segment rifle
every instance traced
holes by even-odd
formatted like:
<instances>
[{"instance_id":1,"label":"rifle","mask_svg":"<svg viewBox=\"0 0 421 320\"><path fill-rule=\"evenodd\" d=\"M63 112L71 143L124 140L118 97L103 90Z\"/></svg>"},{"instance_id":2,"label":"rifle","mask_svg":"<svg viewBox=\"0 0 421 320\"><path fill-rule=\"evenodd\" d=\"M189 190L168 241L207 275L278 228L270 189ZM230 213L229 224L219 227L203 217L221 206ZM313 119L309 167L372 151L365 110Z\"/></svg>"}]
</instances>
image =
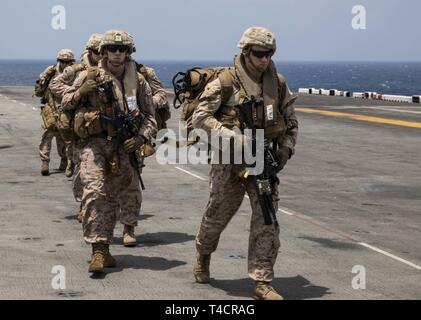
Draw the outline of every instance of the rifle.
<instances>
[{"instance_id":1,"label":"rifle","mask_svg":"<svg viewBox=\"0 0 421 320\"><path fill-rule=\"evenodd\" d=\"M126 115L119 114L115 116L115 110L114 106L118 101L114 92L114 88L112 80L101 82L97 87L99 92L103 94L103 101L106 106L105 115L102 115L102 120L107 124L109 137L113 136L111 132L115 130L115 135L120 143L124 143L125 141L138 135L140 127L144 120L144 117L140 112L139 115L135 115L134 112L130 112ZM142 190L146 190L141 176L144 165L144 157L138 149L129 154L130 163L137 173L141 186Z\"/></svg>"},{"instance_id":2,"label":"rifle","mask_svg":"<svg viewBox=\"0 0 421 320\"><path fill-rule=\"evenodd\" d=\"M265 138L264 145L264 165L263 172L258 175L251 176L252 180L257 192L259 201L263 214L265 225L272 225L274 222L277 227L278 225L275 209L273 203L273 195L275 194L275 190L279 181L276 170L279 160L277 159L276 152L277 145L276 141L267 141ZM257 129L253 119L253 115L256 114L256 108L263 105L263 100L252 97L252 99L238 106L239 111L242 116L243 120L247 127L252 130L252 153L253 157L256 157L256 133ZM256 166L253 163L249 168ZM246 171L245 178L248 174Z\"/></svg>"}]
</instances>

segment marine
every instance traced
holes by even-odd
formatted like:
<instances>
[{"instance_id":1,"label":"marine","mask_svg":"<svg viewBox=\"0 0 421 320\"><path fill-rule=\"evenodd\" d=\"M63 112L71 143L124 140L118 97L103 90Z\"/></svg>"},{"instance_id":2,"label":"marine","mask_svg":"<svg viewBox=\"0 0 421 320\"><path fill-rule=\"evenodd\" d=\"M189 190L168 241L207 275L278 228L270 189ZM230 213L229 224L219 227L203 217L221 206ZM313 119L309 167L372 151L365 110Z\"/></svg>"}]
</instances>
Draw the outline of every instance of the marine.
<instances>
[{"instance_id":1,"label":"marine","mask_svg":"<svg viewBox=\"0 0 421 320\"><path fill-rule=\"evenodd\" d=\"M52 91L58 95L63 94L72 84L79 73L88 68L97 65L102 56L99 51L100 43L103 35L95 33L90 38L86 46L86 50L82 56L80 65L75 65L66 69L63 73L52 82ZM164 121L170 117L163 118L169 111L169 105L167 99L166 93L162 86L160 81L156 75L154 69L140 64L136 63L137 71L143 75L145 79L151 87L154 106L156 113L160 112L165 115L158 118L158 130L166 126ZM132 247L137 245L134 228L137 220L137 214L133 215L133 211L124 201L120 203L121 209L119 214L120 222L124 225L123 234L123 244L127 247ZM76 147L74 133L66 134L67 131L72 131L71 126L74 115L74 110L66 111L61 110L60 119L63 119L61 127L64 136L70 137L65 144ZM78 162L77 152L73 152L74 156L73 163L68 161L68 166L66 171L66 175L71 176L72 172L73 164L76 163L76 170L73 181L73 188L76 201L80 201L82 195ZM82 224L83 214L81 208L76 216L78 221ZM149 150L149 154L153 152L153 147L149 145L145 150ZM68 152L74 149L69 147ZM133 53L137 50L133 47ZM133 36L128 35L133 40Z\"/></svg>"},{"instance_id":2,"label":"marine","mask_svg":"<svg viewBox=\"0 0 421 320\"><path fill-rule=\"evenodd\" d=\"M72 86L63 97L63 110L75 109L75 133L82 141L80 153L80 175L83 188L82 204L83 218L82 226L84 241L92 245L92 255L88 271L97 274L103 273L105 267L116 267L116 260L110 255L109 247L113 240L113 235L120 208L120 203L125 202L130 210L130 216L136 217L135 226L140 215L142 195L139 185L139 178L131 160L143 145L151 141L156 136L157 128L151 90L143 76L137 72L136 65L130 56L133 51L134 44L127 31L111 30L106 32L100 46L100 53L104 56L96 68L90 68L80 73ZM119 121L131 122L134 133L131 137L122 138Z\"/></svg>"},{"instance_id":3,"label":"marine","mask_svg":"<svg viewBox=\"0 0 421 320\"><path fill-rule=\"evenodd\" d=\"M155 114L155 119L157 123L157 130L166 129L166 121L171 117L166 93L162 86L162 85L153 68L144 65L136 62L137 71L142 75L150 87L152 92L152 97ZM123 245L127 247L133 247L137 245L137 241L135 235L135 228L137 225L137 221L138 217L130 207L128 203L124 201L120 203L120 221L123 226ZM155 151L152 145L152 141L149 142L142 147L142 152L145 157L151 156ZM134 45L132 53L136 52L136 48ZM133 36L128 34L128 35L133 42Z\"/></svg>"},{"instance_id":4,"label":"marine","mask_svg":"<svg viewBox=\"0 0 421 320\"><path fill-rule=\"evenodd\" d=\"M251 27L246 30L238 43L242 53L234 57L234 67L225 70L224 75L207 84L203 92L199 97L199 102L193 114L192 122L195 129L201 129L218 136L246 146L250 140L244 133L244 129L251 129L242 114L245 109L253 101L252 126L264 131L265 143L269 144L267 149L276 161L276 174L281 171L294 154L298 131L298 124L293 105L295 98L291 93L283 76L278 74L271 58L276 53L276 40L273 32L263 27ZM252 213L250 227L248 262L248 273L250 278L255 281L254 299L263 300L283 300L282 296L270 285L274 275L274 266L280 246L278 223L276 219L279 180L276 176L271 178L272 185L269 200L262 202L263 191L256 183L255 177L246 175L247 167L245 163L231 163L229 164L212 164L210 172L210 197L196 239L197 254L193 272L196 282L205 284L210 282L210 270L211 254L216 251L221 234L242 203L246 191L249 197ZM274 210L271 223L265 220L263 202ZM222 92L229 92L229 97L222 97Z\"/></svg>"},{"instance_id":5,"label":"marine","mask_svg":"<svg viewBox=\"0 0 421 320\"><path fill-rule=\"evenodd\" d=\"M74 121L74 110L64 110L60 107L58 121L58 127L62 138L66 145L67 165L65 173L67 177L73 177L73 194L76 201L81 203L83 188L80 180L79 161L79 150L78 146L80 142L78 138L74 133L73 129ZM97 66L99 61L102 57L99 51L100 44L103 37L102 34L95 33L91 35L86 44L85 50L82 54L80 64L75 64L64 69L63 73L56 77L51 81L50 88L51 92L56 96L62 98L67 90L70 90L77 76L83 71L91 67ZM77 220L82 224L83 211L80 209L76 216Z\"/></svg>"},{"instance_id":6,"label":"marine","mask_svg":"<svg viewBox=\"0 0 421 320\"><path fill-rule=\"evenodd\" d=\"M51 92L58 98L62 98L65 92L73 83L78 74L82 71L90 67L96 66L101 58L99 51L99 46L102 36L101 34L93 33L86 44L86 48L81 57L81 64L74 64L66 68L63 73L56 77L51 81L50 88ZM75 161L73 153L74 140L74 136L72 127L74 114L72 110L66 111L59 107L58 127L59 131L66 145L67 164L65 173L67 177L72 177L75 166Z\"/></svg>"},{"instance_id":7,"label":"marine","mask_svg":"<svg viewBox=\"0 0 421 320\"><path fill-rule=\"evenodd\" d=\"M61 171L65 171L67 164L67 159L65 151L65 144L58 129L58 116L61 105L61 98L53 93L50 86L52 81L62 73L66 67L73 65L75 61L73 52L68 49L61 49L57 56L57 64L47 68L41 73L36 82L35 91L35 95L41 98L41 102L43 105L41 108L41 114L43 121L43 125L42 126L44 130L39 148L39 152L42 163L41 168L41 174L45 176L49 175L49 168L52 139L56 138L57 150L61 159L59 169Z\"/></svg>"},{"instance_id":8,"label":"marine","mask_svg":"<svg viewBox=\"0 0 421 320\"><path fill-rule=\"evenodd\" d=\"M170 109L166 93L154 69L141 63L136 63L138 72L141 73L151 88L153 97L153 101L155 109L155 117L158 126L158 130L166 129L167 125L166 123L171 117ZM133 48L133 53L137 52L136 51L136 47ZM129 35L133 41L133 36L129 34Z\"/></svg>"},{"instance_id":9,"label":"marine","mask_svg":"<svg viewBox=\"0 0 421 320\"><path fill-rule=\"evenodd\" d=\"M150 67L146 66L142 64L137 64L139 72L144 76L151 88L153 96L153 100L155 109L155 116L158 126L158 130L162 130L167 128L166 122L170 119L171 115L167 95L154 69Z\"/></svg>"}]
</instances>

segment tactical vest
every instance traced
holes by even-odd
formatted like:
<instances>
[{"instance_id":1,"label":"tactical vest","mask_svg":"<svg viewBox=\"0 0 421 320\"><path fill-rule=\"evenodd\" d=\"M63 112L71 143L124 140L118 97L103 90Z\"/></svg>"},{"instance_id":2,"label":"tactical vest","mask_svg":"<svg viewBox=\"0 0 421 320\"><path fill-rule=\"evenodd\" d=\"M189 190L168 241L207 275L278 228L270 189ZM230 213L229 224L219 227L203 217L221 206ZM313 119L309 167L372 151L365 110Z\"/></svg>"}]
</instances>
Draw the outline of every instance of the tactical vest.
<instances>
[{"instance_id":1,"label":"tactical vest","mask_svg":"<svg viewBox=\"0 0 421 320\"><path fill-rule=\"evenodd\" d=\"M253 98L263 97L263 103L257 106L253 115L254 126L259 129L265 129L265 139L273 140L285 134L286 130L286 126L281 107L283 98L280 93L283 79L279 77L272 61L263 75L263 82L261 86L250 78L245 70L241 56L236 56L234 60L234 69L228 69L231 74L233 83L235 87L239 88L239 92L235 94L236 103L233 106L231 101L223 101L221 106L215 116L224 126L230 129L237 128L245 130L244 121L241 117L238 109L245 102L249 101Z\"/></svg>"},{"instance_id":2,"label":"tactical vest","mask_svg":"<svg viewBox=\"0 0 421 320\"><path fill-rule=\"evenodd\" d=\"M126 114L131 113L135 116L139 115L140 111L137 101L137 89L139 85L139 80L135 63L131 61L126 62L125 73L122 81L120 81L105 68L106 64L106 60L102 59L98 67L89 67L87 71L87 76L86 80L95 80L99 86L106 81L112 81L113 87L113 93L117 101L111 105L106 96L103 92L97 91L90 97L89 101L83 103L84 107L79 108L75 116L75 131L78 136L83 139L93 136L101 135L105 134L110 137L115 137L115 130L111 125L102 123L101 116L105 116L112 118L119 114Z\"/></svg>"}]
</instances>

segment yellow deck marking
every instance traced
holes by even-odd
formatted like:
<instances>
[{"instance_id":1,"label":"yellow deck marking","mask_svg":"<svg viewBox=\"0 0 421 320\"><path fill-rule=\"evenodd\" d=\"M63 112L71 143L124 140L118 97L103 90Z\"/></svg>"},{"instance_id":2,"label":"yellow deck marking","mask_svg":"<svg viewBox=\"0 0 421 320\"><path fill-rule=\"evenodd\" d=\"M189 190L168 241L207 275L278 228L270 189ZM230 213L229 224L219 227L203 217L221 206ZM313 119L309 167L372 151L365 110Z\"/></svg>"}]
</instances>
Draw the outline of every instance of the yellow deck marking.
<instances>
[{"instance_id":1,"label":"yellow deck marking","mask_svg":"<svg viewBox=\"0 0 421 320\"><path fill-rule=\"evenodd\" d=\"M329 111L324 110L309 108L296 108L295 110L299 112L310 113L314 113L328 116L337 117L342 117L349 118L355 120L377 123L387 124L405 127L417 128L421 128L421 122L416 122L406 121L391 119L376 117L348 113Z\"/></svg>"}]
</instances>

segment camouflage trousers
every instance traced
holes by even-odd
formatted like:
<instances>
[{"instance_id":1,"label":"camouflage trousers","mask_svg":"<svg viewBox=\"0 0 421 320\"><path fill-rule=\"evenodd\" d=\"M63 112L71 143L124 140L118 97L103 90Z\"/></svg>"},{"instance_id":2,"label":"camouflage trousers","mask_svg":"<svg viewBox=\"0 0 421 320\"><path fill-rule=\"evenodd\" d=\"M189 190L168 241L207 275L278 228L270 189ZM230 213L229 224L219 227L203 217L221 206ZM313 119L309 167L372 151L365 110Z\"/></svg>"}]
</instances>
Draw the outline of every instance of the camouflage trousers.
<instances>
[{"instance_id":1,"label":"camouflage trousers","mask_svg":"<svg viewBox=\"0 0 421 320\"><path fill-rule=\"evenodd\" d=\"M89 138L82 147L80 154L80 177L83 188L82 204L83 218L83 226L84 240L88 243L97 243L99 242L111 244L113 240L113 232L119 215L120 203L124 202L131 218L137 221L129 221L133 224L136 224L139 217L142 197L138 178L130 163L129 157L121 147L116 147L113 142L108 141L102 138ZM117 172L111 172L111 167L109 163L113 158L115 152L118 160L118 168Z\"/></svg>"},{"instance_id":2,"label":"camouflage trousers","mask_svg":"<svg viewBox=\"0 0 421 320\"><path fill-rule=\"evenodd\" d=\"M140 217L140 204L139 206L139 210L133 210L133 203L131 203L122 198L121 198L119 202L119 206L120 210L118 212L118 219L121 224L130 226L134 226L134 227L138 225L138 221ZM136 173L135 174L136 176L132 183L128 187L127 193L133 193L140 189L139 186L140 183ZM140 192L140 196L139 200L141 204L142 199L142 195Z\"/></svg>"},{"instance_id":3,"label":"camouflage trousers","mask_svg":"<svg viewBox=\"0 0 421 320\"><path fill-rule=\"evenodd\" d=\"M212 165L210 173L210 198L204 214L198 234L196 238L196 245L197 249L200 254L212 254L217 248L221 233L241 206L245 193L249 195L252 212L250 227L248 254L248 272L250 277L257 281L269 281L273 280L274 274L274 266L280 246L279 233L279 228L274 225L265 226L262 210L259 203L256 188L249 179L245 180L241 180L238 175L242 166L234 165ZM273 202L276 212L278 209L277 200Z\"/></svg>"},{"instance_id":4,"label":"camouflage trousers","mask_svg":"<svg viewBox=\"0 0 421 320\"><path fill-rule=\"evenodd\" d=\"M39 147L39 154L42 161L45 161L50 162L50 156L53 138L57 139L56 140L57 151L60 157L65 159L66 158L65 149L65 145L59 133L59 131L52 129L44 129Z\"/></svg>"},{"instance_id":5,"label":"camouflage trousers","mask_svg":"<svg viewBox=\"0 0 421 320\"><path fill-rule=\"evenodd\" d=\"M73 177L72 182L72 188L74 197L77 202L81 202L82 201L83 191L83 187L82 182L80 176L80 157L81 147L79 144L75 143L73 146L73 158L72 158L75 165Z\"/></svg>"},{"instance_id":6,"label":"camouflage trousers","mask_svg":"<svg viewBox=\"0 0 421 320\"><path fill-rule=\"evenodd\" d=\"M74 133L73 135L72 123L73 115L74 111L64 111L59 114L58 124L57 124L61 137L65 144L65 148L67 159L74 161L73 159Z\"/></svg>"},{"instance_id":7,"label":"camouflage trousers","mask_svg":"<svg viewBox=\"0 0 421 320\"><path fill-rule=\"evenodd\" d=\"M120 220L121 224L133 226L138 226L139 213L140 207L139 210L131 208L133 207L132 203L128 202L124 199L120 198L119 205L120 209L118 211L117 218ZM75 164L75 168L72 183L73 194L76 202L81 202L83 195L83 186L80 175L80 159L79 152L80 152L78 144L75 144L73 148L73 160ZM133 183L129 185L130 190L125 191L130 194L138 192L138 185L135 180L139 179L134 179ZM82 205L81 205L80 211L84 210ZM142 201L140 193L140 203Z\"/></svg>"}]
</instances>

